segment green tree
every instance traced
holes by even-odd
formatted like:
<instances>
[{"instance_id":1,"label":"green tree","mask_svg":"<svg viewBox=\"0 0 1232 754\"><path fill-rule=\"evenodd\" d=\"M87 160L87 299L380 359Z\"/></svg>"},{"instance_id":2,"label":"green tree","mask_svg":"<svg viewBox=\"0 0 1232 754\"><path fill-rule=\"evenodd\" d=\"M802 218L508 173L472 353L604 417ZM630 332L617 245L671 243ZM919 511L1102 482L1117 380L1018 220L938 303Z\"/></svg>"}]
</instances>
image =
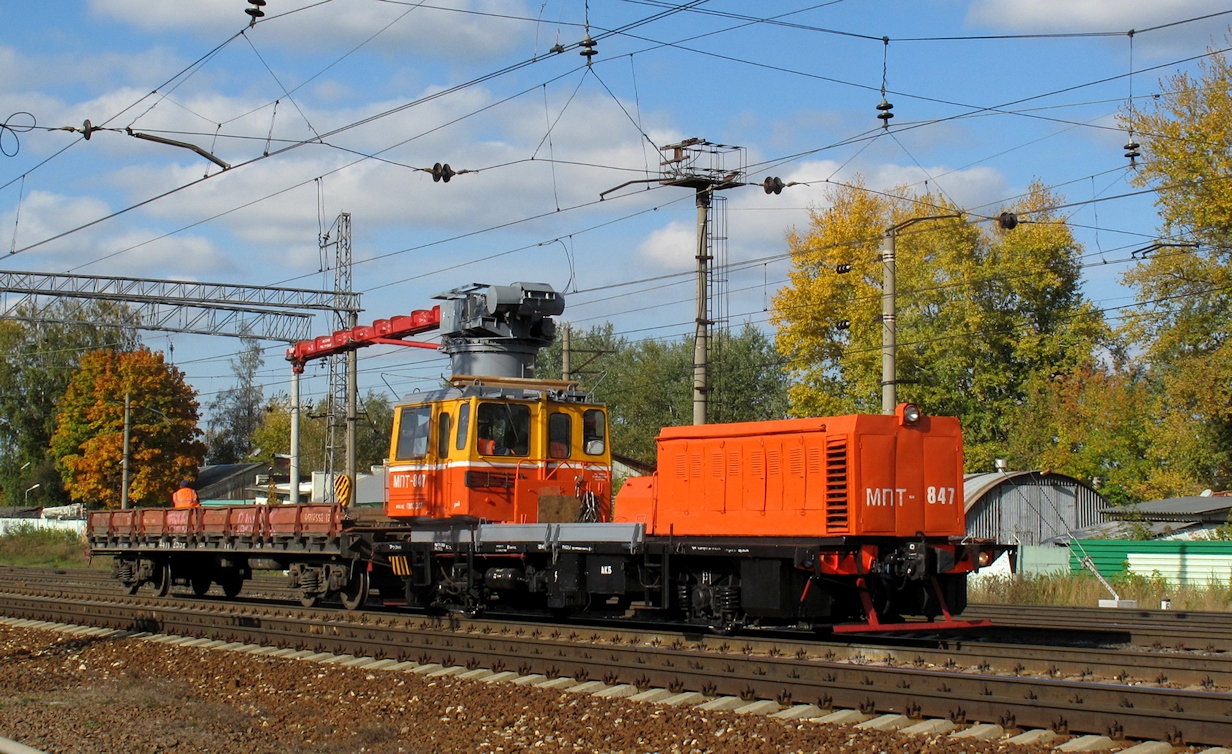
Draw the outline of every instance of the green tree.
<instances>
[{"instance_id":1,"label":"green tree","mask_svg":"<svg viewBox=\"0 0 1232 754\"><path fill-rule=\"evenodd\" d=\"M193 389L185 383L182 371L164 363L162 354L143 349L126 352L99 350L84 355L59 404L57 425L50 444L66 489L74 501L84 502L93 507L120 508L125 394L130 395L130 502L136 505L167 506L180 479L193 478L205 455L206 447L199 439L198 408Z\"/></svg>"},{"instance_id":2,"label":"green tree","mask_svg":"<svg viewBox=\"0 0 1232 754\"><path fill-rule=\"evenodd\" d=\"M56 505L71 502L64 488L50 446L57 419L57 406L71 379L83 354L99 348L134 349L141 343L137 333L130 327L133 317L124 307L106 302L79 302L66 299L57 299L45 307L20 306L8 316L14 317L0 322L0 480L5 500L18 505L24 500L24 490L36 483L40 485L30 499L41 504Z\"/></svg>"},{"instance_id":3,"label":"green tree","mask_svg":"<svg viewBox=\"0 0 1232 754\"><path fill-rule=\"evenodd\" d=\"M386 393L370 390L361 397L359 415L356 429L357 469L363 474L372 466L379 465L388 457L393 420L393 407ZM287 454L290 450L290 402L287 394L279 393L270 400L263 410L261 420L251 437L253 449L252 461L272 462L275 454ZM325 468L325 421L323 417L327 409L327 399L322 399L313 409L301 412L300 433L300 470L304 474ZM345 460L341 448L333 468L342 470Z\"/></svg>"},{"instance_id":4,"label":"green tree","mask_svg":"<svg viewBox=\"0 0 1232 754\"><path fill-rule=\"evenodd\" d=\"M614 452L651 464L656 460L655 438L663 427L684 425L692 422L694 344L691 336L669 341L650 339L634 341L615 335L610 323L571 333L572 369L582 388L608 407ZM709 417L712 422L754 421L785 417L787 407L787 379L772 341L759 329L747 324L735 333L720 331L712 338L709 375L711 382ZM561 344L559 339L537 360L536 373L544 379L559 378L561 371Z\"/></svg>"},{"instance_id":5,"label":"green tree","mask_svg":"<svg viewBox=\"0 0 1232 754\"><path fill-rule=\"evenodd\" d=\"M1198 248L1160 248L1128 271L1123 280L1134 288L1140 307L1129 312L1124 330L1125 338L1139 350L1153 387L1155 419L1151 491L1158 496L1192 494L1208 486L1220 489L1232 485L1232 260L1232 158L1226 145L1232 142L1232 67L1224 55L1213 55L1201 63L1198 77L1182 73L1162 82L1162 95L1144 107L1123 111L1121 121L1142 143L1143 158L1132 179L1136 185L1154 187L1164 240L1198 243Z\"/></svg>"},{"instance_id":6,"label":"green tree","mask_svg":"<svg viewBox=\"0 0 1232 754\"><path fill-rule=\"evenodd\" d=\"M219 392L209 406L210 417L206 434L209 462L213 464L230 464L248 461L254 447L252 437L261 422L265 403L263 389L257 380L257 374L264 362L262 348L255 338L242 338L242 349L231 362L231 368L236 377L236 385Z\"/></svg>"},{"instance_id":7,"label":"green tree","mask_svg":"<svg viewBox=\"0 0 1232 754\"><path fill-rule=\"evenodd\" d=\"M1023 401L1010 415L1006 454L1014 468L1050 469L1087 481L1112 503L1120 506L1150 497L1153 462L1152 392L1141 371L1125 364L1107 365L1094 360L1072 372L1054 375L1036 374L1028 380Z\"/></svg>"},{"instance_id":8,"label":"green tree","mask_svg":"<svg viewBox=\"0 0 1232 754\"><path fill-rule=\"evenodd\" d=\"M775 295L772 320L778 327L777 343L795 379L789 390L793 414L821 416L880 411L882 290L878 247L886 228L923 216L961 215L911 224L897 233L898 310L897 320L899 400L917 403L930 413L959 416L964 426L968 469L989 469L1008 439L1007 418L1022 401L1031 376L1067 374L1089 362L1095 350L1106 343L1108 333L1101 316L1079 292L1080 248L1054 207L1059 200L1037 184L1010 209L1031 219L1010 232L980 226L944 198L929 194L889 196L868 192L858 183L830 191L831 208L811 212L809 229L787 234L793 263L788 285ZM837 274L837 266L851 264L851 273Z\"/></svg>"}]
</instances>

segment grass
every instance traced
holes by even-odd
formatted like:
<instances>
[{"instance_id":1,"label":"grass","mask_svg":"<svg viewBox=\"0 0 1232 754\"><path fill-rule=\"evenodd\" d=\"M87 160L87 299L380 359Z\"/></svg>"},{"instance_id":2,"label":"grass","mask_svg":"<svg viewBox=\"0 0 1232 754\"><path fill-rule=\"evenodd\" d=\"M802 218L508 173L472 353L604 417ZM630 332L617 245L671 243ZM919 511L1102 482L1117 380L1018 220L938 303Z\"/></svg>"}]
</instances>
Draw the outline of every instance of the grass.
<instances>
[{"instance_id":1,"label":"grass","mask_svg":"<svg viewBox=\"0 0 1232 754\"><path fill-rule=\"evenodd\" d=\"M1111 595L1092 575L1083 573L993 577L972 580L969 587L969 601L983 603L1095 607L1100 599L1110 599ZM1232 608L1232 583L1214 583L1203 585L1171 583L1163 579L1127 574L1109 579L1121 599L1136 600L1141 609L1158 609L1162 600L1171 600L1172 610L1231 612Z\"/></svg>"},{"instance_id":2,"label":"grass","mask_svg":"<svg viewBox=\"0 0 1232 754\"><path fill-rule=\"evenodd\" d=\"M32 527L19 527L0 537L0 564L21 566L86 567L85 543L75 532L53 529L39 529ZM100 566L98 558L93 565Z\"/></svg>"}]
</instances>

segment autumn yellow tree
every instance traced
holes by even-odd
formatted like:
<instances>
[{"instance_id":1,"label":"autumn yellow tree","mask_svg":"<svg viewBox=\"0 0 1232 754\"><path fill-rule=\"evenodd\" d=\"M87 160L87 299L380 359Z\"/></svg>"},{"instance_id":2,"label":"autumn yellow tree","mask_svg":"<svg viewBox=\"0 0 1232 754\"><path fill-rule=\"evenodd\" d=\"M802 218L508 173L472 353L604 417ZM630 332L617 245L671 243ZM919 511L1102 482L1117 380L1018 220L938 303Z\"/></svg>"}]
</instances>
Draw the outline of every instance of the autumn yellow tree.
<instances>
[{"instance_id":1,"label":"autumn yellow tree","mask_svg":"<svg viewBox=\"0 0 1232 754\"><path fill-rule=\"evenodd\" d=\"M130 505L165 506L180 480L194 477L207 452L197 425L199 409L194 390L185 383L183 372L164 363L162 354L143 349L129 351L98 350L84 355L58 407L57 425L50 444L67 491L73 499L95 507L120 508L125 394L130 396L129 489Z\"/></svg>"},{"instance_id":2,"label":"autumn yellow tree","mask_svg":"<svg viewBox=\"0 0 1232 754\"><path fill-rule=\"evenodd\" d=\"M1022 399L1031 375L1065 373L1087 363L1108 334L1101 316L1079 292L1080 248L1054 207L1059 200L1037 184L1010 209L1029 221L1005 232L962 212L945 198L929 194L915 196L902 189L895 196L868 191L858 182L831 190L828 208L811 211L809 228L787 235L793 262L788 284L775 296L772 320L778 328L777 344L796 380L789 393L795 415L825 415L880 411L882 290L878 248L886 229L917 217L959 215L912 224L897 233L897 319L899 400L919 403L927 412L960 416L966 429L968 469L991 469L992 459L1005 450L1008 417ZM850 265L850 272L840 274L840 265Z\"/></svg>"},{"instance_id":3,"label":"autumn yellow tree","mask_svg":"<svg viewBox=\"0 0 1232 754\"><path fill-rule=\"evenodd\" d=\"M1141 143L1142 160L1131 178L1136 185L1153 187L1162 222L1161 237L1165 243L1194 243L1196 248L1166 247L1154 252L1126 273L1123 281L1133 287L1140 307L1128 313L1123 336L1139 350L1153 387L1154 442L1150 451L1152 467L1148 493L1157 497L1195 493L1206 487L1225 489L1232 485L1232 151L1232 66L1224 55L1213 55L1201 64L1198 76L1181 73L1162 82L1162 95L1143 106L1126 107L1120 121Z\"/></svg>"}]
</instances>

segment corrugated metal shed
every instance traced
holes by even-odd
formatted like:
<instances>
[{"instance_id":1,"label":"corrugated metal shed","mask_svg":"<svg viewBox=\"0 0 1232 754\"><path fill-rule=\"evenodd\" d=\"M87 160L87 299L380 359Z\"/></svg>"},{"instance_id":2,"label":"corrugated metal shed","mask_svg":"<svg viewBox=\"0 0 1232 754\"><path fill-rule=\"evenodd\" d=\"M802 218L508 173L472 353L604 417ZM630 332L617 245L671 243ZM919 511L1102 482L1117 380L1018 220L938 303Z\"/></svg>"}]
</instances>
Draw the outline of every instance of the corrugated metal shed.
<instances>
[{"instance_id":1,"label":"corrugated metal shed","mask_svg":"<svg viewBox=\"0 0 1232 754\"><path fill-rule=\"evenodd\" d=\"M1038 545L1053 537L1066 536L1068 532L1102 522L1104 518L1099 511L1109 506L1108 501L1084 483L1067 475L1034 471L967 474L964 480L964 504L967 515L967 532L969 536L994 539L1000 542L1027 545Z\"/></svg>"}]
</instances>

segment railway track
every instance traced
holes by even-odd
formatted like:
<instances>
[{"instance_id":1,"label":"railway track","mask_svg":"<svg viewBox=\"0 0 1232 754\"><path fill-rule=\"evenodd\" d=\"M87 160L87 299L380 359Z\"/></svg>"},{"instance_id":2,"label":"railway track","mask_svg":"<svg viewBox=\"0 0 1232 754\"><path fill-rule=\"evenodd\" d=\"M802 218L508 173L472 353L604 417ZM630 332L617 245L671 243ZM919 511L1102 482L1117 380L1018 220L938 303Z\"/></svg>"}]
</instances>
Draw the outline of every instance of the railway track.
<instances>
[{"instance_id":1,"label":"railway track","mask_svg":"<svg viewBox=\"0 0 1232 754\"><path fill-rule=\"evenodd\" d=\"M171 597L161 600L100 590L97 577L63 573L57 586L48 574L0 571L0 611L9 616L396 659L503 669L744 697L951 719L996 721L1008 726L1049 727L1062 732L1096 733L1210 744L1232 741L1232 697L1220 690L1232 686L1232 664L1218 652L1155 652L1140 648L1089 648L1017 645L922 636L904 643L809 641L787 636L696 637L662 628L530 624L490 619L460 620L399 613L306 609L292 604Z\"/></svg>"},{"instance_id":2,"label":"railway track","mask_svg":"<svg viewBox=\"0 0 1232 754\"><path fill-rule=\"evenodd\" d=\"M989 618L999 627L1013 629L1054 629L1058 626L1071 627L1077 633L1087 632L1098 626L1096 633L1103 635L1120 634L1125 642L1147 647L1181 650L1199 648L1212 651L1232 652L1232 613L1225 613L1169 610L1089 608L972 604L963 615L967 618Z\"/></svg>"}]
</instances>

